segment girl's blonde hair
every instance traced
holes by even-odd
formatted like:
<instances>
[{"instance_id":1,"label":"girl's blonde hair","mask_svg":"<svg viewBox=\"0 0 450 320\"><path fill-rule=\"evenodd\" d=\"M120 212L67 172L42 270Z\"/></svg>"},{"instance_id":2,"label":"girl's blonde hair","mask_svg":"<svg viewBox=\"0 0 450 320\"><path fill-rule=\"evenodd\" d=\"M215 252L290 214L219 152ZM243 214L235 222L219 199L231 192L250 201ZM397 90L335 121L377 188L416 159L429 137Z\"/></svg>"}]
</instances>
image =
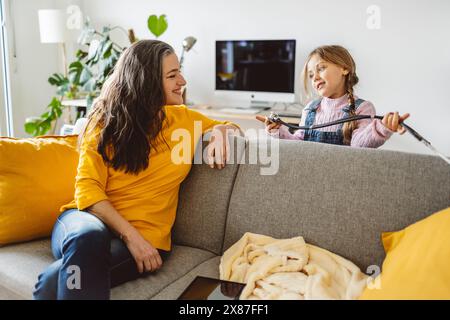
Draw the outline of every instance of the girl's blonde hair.
<instances>
[{"instance_id":1,"label":"girl's blonde hair","mask_svg":"<svg viewBox=\"0 0 450 320\"><path fill-rule=\"evenodd\" d=\"M304 89L307 96L310 96L309 89L308 70L307 66L310 60L314 55L318 55L323 60L337 65L348 71L348 73L345 77L345 88L348 95L348 100L350 107L349 115L351 116L356 115L355 99L354 98L353 88L359 81L356 71L356 65L348 50L341 46L337 45L325 45L327 46L322 46L315 49L309 54L303 68L303 77ZM357 127L357 121L353 121L351 122L346 122L343 127L344 143L346 144L350 144L352 133Z\"/></svg>"}]
</instances>

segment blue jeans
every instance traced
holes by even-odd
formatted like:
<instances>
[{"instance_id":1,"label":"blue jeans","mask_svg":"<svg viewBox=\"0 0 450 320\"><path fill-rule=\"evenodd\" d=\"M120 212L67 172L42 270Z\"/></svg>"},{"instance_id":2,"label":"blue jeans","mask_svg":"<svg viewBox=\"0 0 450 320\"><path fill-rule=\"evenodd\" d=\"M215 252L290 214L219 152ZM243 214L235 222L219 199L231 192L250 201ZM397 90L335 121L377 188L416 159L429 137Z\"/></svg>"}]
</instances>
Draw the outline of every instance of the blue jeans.
<instances>
[{"instance_id":1,"label":"blue jeans","mask_svg":"<svg viewBox=\"0 0 450 320\"><path fill-rule=\"evenodd\" d=\"M39 276L32 297L37 300L72 299L110 299L110 288L145 275L139 273L134 259L123 241L114 235L100 219L90 213L73 209L69 209L60 215L53 229L51 242L52 252L56 260ZM164 252L160 251L161 259L165 258Z\"/></svg>"}]
</instances>

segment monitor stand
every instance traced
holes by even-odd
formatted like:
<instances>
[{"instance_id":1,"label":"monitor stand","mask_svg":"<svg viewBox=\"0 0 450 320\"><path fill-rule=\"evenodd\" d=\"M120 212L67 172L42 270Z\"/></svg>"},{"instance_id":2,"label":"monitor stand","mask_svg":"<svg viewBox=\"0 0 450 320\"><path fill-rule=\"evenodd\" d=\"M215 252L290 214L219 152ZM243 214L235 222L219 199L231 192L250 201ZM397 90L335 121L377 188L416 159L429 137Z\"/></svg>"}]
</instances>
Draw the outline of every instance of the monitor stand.
<instances>
[{"instance_id":1,"label":"monitor stand","mask_svg":"<svg viewBox=\"0 0 450 320\"><path fill-rule=\"evenodd\" d=\"M249 107L252 108L256 109L265 110L271 109L271 103L267 101L260 101L252 100L250 103Z\"/></svg>"}]
</instances>

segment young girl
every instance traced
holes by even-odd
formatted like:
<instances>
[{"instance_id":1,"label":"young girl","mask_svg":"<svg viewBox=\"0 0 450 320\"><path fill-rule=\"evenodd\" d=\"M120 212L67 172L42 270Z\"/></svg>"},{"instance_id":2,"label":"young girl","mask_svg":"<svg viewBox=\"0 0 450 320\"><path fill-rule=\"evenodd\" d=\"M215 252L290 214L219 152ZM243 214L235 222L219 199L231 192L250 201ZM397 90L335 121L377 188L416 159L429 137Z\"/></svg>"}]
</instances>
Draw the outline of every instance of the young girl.
<instances>
[{"instance_id":1,"label":"young girl","mask_svg":"<svg viewBox=\"0 0 450 320\"><path fill-rule=\"evenodd\" d=\"M355 115L375 115L375 109L372 103L359 98L353 94L353 88L358 82L355 63L349 52L341 46L333 45L319 47L310 53L305 64L303 71L305 90L308 94L308 79L320 98L309 103L303 110L300 123L301 127L324 123ZM402 134L406 131L400 123L407 118L409 114L401 116L396 112L387 114L380 120L364 119L314 130L298 130L291 135L286 126L269 122L267 117L261 116L255 117L265 123L267 132L272 136L284 139L293 139L359 147L365 147L376 148L380 146L395 132Z\"/></svg>"}]
</instances>

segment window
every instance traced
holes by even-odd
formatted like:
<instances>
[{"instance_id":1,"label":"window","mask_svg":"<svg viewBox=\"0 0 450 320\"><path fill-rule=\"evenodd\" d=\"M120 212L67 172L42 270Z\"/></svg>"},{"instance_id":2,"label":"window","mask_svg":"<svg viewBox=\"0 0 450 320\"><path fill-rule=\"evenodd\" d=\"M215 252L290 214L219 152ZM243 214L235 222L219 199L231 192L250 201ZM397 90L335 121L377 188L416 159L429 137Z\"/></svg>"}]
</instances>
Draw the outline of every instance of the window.
<instances>
[{"instance_id":1,"label":"window","mask_svg":"<svg viewBox=\"0 0 450 320\"><path fill-rule=\"evenodd\" d=\"M7 16L6 12L7 4L7 0L0 0L0 57L1 91L0 96L1 100L0 105L1 108L0 113L0 135L13 136L12 105L11 107L11 94L9 76L9 55L8 48L7 25Z\"/></svg>"}]
</instances>

